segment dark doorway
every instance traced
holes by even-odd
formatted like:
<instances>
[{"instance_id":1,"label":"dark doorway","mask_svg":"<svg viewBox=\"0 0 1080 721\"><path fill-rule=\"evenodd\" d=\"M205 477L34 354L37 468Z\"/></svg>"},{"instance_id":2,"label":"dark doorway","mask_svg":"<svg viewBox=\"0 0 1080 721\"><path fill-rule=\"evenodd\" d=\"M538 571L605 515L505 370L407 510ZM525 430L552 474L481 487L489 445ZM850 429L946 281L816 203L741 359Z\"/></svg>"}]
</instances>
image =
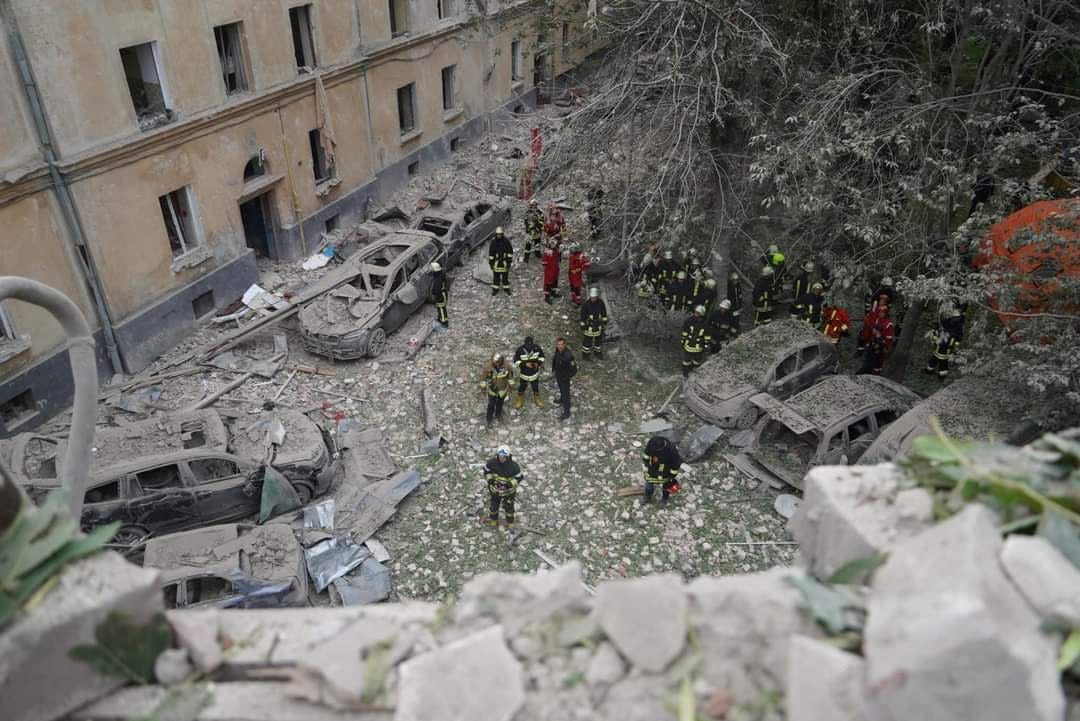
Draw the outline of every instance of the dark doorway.
<instances>
[{"instance_id":1,"label":"dark doorway","mask_svg":"<svg viewBox=\"0 0 1080 721\"><path fill-rule=\"evenodd\" d=\"M271 249L273 245L273 225L269 205L269 194L267 193L240 204L241 217L247 246L260 256L271 257Z\"/></svg>"},{"instance_id":2,"label":"dark doorway","mask_svg":"<svg viewBox=\"0 0 1080 721\"><path fill-rule=\"evenodd\" d=\"M537 53L534 58L534 85L536 89L537 99L537 105L545 104L550 102L553 89L552 85L553 81L553 68L552 59L545 53Z\"/></svg>"}]
</instances>

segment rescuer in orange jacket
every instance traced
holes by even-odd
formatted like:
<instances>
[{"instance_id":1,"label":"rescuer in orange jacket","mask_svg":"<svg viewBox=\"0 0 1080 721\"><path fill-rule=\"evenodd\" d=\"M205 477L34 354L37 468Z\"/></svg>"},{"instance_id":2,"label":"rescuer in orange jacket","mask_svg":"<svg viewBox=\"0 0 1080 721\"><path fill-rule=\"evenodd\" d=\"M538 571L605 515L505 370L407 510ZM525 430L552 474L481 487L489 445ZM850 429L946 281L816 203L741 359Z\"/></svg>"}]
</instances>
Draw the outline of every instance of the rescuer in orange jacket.
<instances>
[{"instance_id":1,"label":"rescuer in orange jacket","mask_svg":"<svg viewBox=\"0 0 1080 721\"><path fill-rule=\"evenodd\" d=\"M587 255L582 252L579 244L575 243L571 245L568 263L568 280L571 291L572 301L577 305L581 305L583 299L582 292L584 275L587 271L590 263Z\"/></svg>"}]
</instances>

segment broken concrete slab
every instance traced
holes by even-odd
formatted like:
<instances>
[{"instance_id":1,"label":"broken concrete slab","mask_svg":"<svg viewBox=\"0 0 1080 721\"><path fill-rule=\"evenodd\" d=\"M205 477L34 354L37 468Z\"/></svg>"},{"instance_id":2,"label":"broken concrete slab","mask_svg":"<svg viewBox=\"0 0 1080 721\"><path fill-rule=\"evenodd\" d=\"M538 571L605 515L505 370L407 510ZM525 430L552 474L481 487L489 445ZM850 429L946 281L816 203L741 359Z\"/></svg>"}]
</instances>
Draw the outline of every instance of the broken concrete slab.
<instances>
[{"instance_id":1,"label":"broken concrete slab","mask_svg":"<svg viewBox=\"0 0 1080 721\"><path fill-rule=\"evenodd\" d=\"M621 679L626 674L626 664L613 645L607 642L601 642L597 647L590 661L585 673L585 681L592 686L613 684Z\"/></svg>"},{"instance_id":2,"label":"broken concrete slab","mask_svg":"<svg viewBox=\"0 0 1080 721\"><path fill-rule=\"evenodd\" d=\"M56 578L55 585L43 597L32 613L19 618L0 635L0 705L4 721L48 721L59 717L121 686L124 680L105 676L89 665L68 655L76 645L95 643L95 629L113 612L126 613L134 623L143 624L162 609L162 595L158 585L159 572L131 565L115 552L103 552L66 566Z\"/></svg>"},{"instance_id":3,"label":"broken concrete slab","mask_svg":"<svg viewBox=\"0 0 1080 721\"><path fill-rule=\"evenodd\" d=\"M522 666L507 648L501 626L494 626L406 661L399 668L399 686L395 721L510 721L525 702L524 680Z\"/></svg>"},{"instance_id":4,"label":"broken concrete slab","mask_svg":"<svg viewBox=\"0 0 1080 721\"><path fill-rule=\"evenodd\" d=\"M443 440L441 436L437 435L427 439L419 444L418 449L418 454L425 455L434 455L438 453L441 447Z\"/></svg>"},{"instance_id":5,"label":"broken concrete slab","mask_svg":"<svg viewBox=\"0 0 1080 721\"><path fill-rule=\"evenodd\" d=\"M223 650L219 642L217 614L207 611L194 610L188 611L177 611L173 610L166 613L166 618L179 645L187 651L196 669L203 674L210 674L222 665L224 659Z\"/></svg>"},{"instance_id":6,"label":"broken concrete slab","mask_svg":"<svg viewBox=\"0 0 1080 721\"><path fill-rule=\"evenodd\" d=\"M473 279L483 284L491 285L494 279L493 274L488 262L488 258L486 253L478 253L472 274Z\"/></svg>"},{"instance_id":7,"label":"broken concrete slab","mask_svg":"<svg viewBox=\"0 0 1080 721\"><path fill-rule=\"evenodd\" d=\"M375 538L368 538L364 545L371 551L373 559L380 563L384 563L391 560L392 556L383 544Z\"/></svg>"},{"instance_id":8,"label":"broken concrete slab","mask_svg":"<svg viewBox=\"0 0 1080 721\"><path fill-rule=\"evenodd\" d=\"M953 517L895 545L873 578L863 645L869 708L881 718L950 721L960 718L977 718L983 721L1061 721L1065 707L1056 664L1059 639L1039 631L1040 619L1009 581L998 561L1002 543L992 511L973 503Z\"/></svg>"},{"instance_id":9,"label":"broken concrete slab","mask_svg":"<svg viewBox=\"0 0 1080 721\"><path fill-rule=\"evenodd\" d=\"M482 618L490 618L503 625L512 637L532 626L566 622L580 612L586 611L587 594L582 584L580 562L573 561L548 571L542 570L527 576L494 572L480 574L466 583L453 609L454 620L462 624Z\"/></svg>"},{"instance_id":10,"label":"broken concrete slab","mask_svg":"<svg viewBox=\"0 0 1080 721\"><path fill-rule=\"evenodd\" d=\"M640 424L637 434L654 434L673 429L673 424L669 421L663 418L654 418Z\"/></svg>"},{"instance_id":11,"label":"broken concrete slab","mask_svg":"<svg viewBox=\"0 0 1080 721\"><path fill-rule=\"evenodd\" d=\"M787 673L786 708L788 721L867 721L862 682L864 662L861 657L841 650L825 642L801 636L795 636L790 641Z\"/></svg>"},{"instance_id":12,"label":"broken concrete slab","mask_svg":"<svg viewBox=\"0 0 1080 721\"><path fill-rule=\"evenodd\" d=\"M763 693L784 691L790 639L797 634L820 639L822 634L799 606L801 594L784 578L802 573L790 568L775 568L758 574L695 579L687 588L690 601L690 621L703 653L702 675L713 687L727 689L738 699L754 698Z\"/></svg>"},{"instance_id":13,"label":"broken concrete slab","mask_svg":"<svg viewBox=\"0 0 1080 721\"><path fill-rule=\"evenodd\" d=\"M879 554L902 539L914 536L932 522L932 500L923 489L909 489L901 493L900 486L903 477L900 471L891 466L871 467L822 466L812 469L806 477L803 501L788 524L788 529L800 546L800 554L807 569L818 578L828 578L845 563Z\"/></svg>"},{"instance_id":14,"label":"broken concrete slab","mask_svg":"<svg viewBox=\"0 0 1080 721\"><path fill-rule=\"evenodd\" d=\"M603 630L619 650L633 665L650 672L661 672L682 652L686 637L688 604L681 578L673 573L630 580L605 582L598 587L595 606L598 620Z\"/></svg>"},{"instance_id":15,"label":"broken concrete slab","mask_svg":"<svg viewBox=\"0 0 1080 721\"><path fill-rule=\"evenodd\" d=\"M374 534L396 511L398 504L421 484L422 478L416 470L410 469L399 473L388 479L373 483L361 489L359 493L346 501L345 494L338 495L338 514L337 523L339 529L348 529L356 543L362 543Z\"/></svg>"},{"instance_id":16,"label":"broken concrete slab","mask_svg":"<svg viewBox=\"0 0 1080 721\"><path fill-rule=\"evenodd\" d=\"M1005 540L1001 553L1001 561L1007 575L1035 610L1043 619L1072 628L1080 628L1080 571L1055 547L1043 538L1036 536L1023 536L1013 534Z\"/></svg>"},{"instance_id":17,"label":"broken concrete slab","mask_svg":"<svg viewBox=\"0 0 1080 721\"><path fill-rule=\"evenodd\" d=\"M707 424L702 426L696 431L683 439L678 448L681 458L688 462L694 462L704 457L720 437L724 434L724 430L716 426Z\"/></svg>"},{"instance_id":18,"label":"broken concrete slab","mask_svg":"<svg viewBox=\"0 0 1080 721\"><path fill-rule=\"evenodd\" d=\"M781 494L776 497L773 506L775 511L784 518L790 520L796 513L802 501L799 497L789 494Z\"/></svg>"},{"instance_id":19,"label":"broken concrete slab","mask_svg":"<svg viewBox=\"0 0 1080 721\"><path fill-rule=\"evenodd\" d=\"M387 442L383 431L377 427L363 430L349 430L339 436L339 445L343 452L344 463L343 468L343 477L349 480L378 479L389 478L398 470L387 448Z\"/></svg>"},{"instance_id":20,"label":"broken concrete slab","mask_svg":"<svg viewBox=\"0 0 1080 721\"><path fill-rule=\"evenodd\" d=\"M270 359L261 360L238 354L230 350L216 355L204 362L205 365L225 370L244 373L251 373L266 378L271 378L284 366L284 357L279 354Z\"/></svg>"}]
</instances>

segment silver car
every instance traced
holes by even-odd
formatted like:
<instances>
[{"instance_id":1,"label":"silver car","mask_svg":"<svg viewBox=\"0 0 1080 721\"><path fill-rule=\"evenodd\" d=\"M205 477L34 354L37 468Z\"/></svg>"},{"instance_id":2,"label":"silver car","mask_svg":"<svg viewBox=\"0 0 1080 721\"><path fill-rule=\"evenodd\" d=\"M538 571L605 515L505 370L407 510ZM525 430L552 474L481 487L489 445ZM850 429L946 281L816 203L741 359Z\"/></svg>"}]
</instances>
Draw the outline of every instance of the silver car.
<instances>
[{"instance_id":1,"label":"silver car","mask_svg":"<svg viewBox=\"0 0 1080 721\"><path fill-rule=\"evenodd\" d=\"M760 415L759 408L751 403L751 397L763 392L777 399L784 399L812 385L826 375L835 373L838 365L838 355L835 347L822 334L801 320L784 319L752 330L727 343L692 375L686 385L684 393L687 404L694 413L711 424L726 428L749 429Z\"/></svg>"},{"instance_id":2,"label":"silver car","mask_svg":"<svg viewBox=\"0 0 1080 721\"><path fill-rule=\"evenodd\" d=\"M441 206L428 208L421 212L413 222L413 228L431 233L437 237L447 250L447 267L454 267L463 263L467 255L477 248L486 245L498 227L503 227L508 235L511 218L510 201L486 196L462 206Z\"/></svg>"}]
</instances>

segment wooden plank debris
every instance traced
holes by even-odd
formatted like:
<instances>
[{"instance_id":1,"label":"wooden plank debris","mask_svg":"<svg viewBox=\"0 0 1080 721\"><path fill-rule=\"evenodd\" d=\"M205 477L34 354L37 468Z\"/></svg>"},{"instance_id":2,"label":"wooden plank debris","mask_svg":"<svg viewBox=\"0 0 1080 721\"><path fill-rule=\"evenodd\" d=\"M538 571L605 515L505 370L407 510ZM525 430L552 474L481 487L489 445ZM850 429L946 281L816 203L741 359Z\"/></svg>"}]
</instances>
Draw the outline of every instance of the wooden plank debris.
<instances>
[{"instance_id":1,"label":"wooden plank debris","mask_svg":"<svg viewBox=\"0 0 1080 721\"><path fill-rule=\"evenodd\" d=\"M424 388L421 393L421 407L425 434L430 438L432 438L438 435L436 419L433 401L433 396L430 388Z\"/></svg>"}]
</instances>

